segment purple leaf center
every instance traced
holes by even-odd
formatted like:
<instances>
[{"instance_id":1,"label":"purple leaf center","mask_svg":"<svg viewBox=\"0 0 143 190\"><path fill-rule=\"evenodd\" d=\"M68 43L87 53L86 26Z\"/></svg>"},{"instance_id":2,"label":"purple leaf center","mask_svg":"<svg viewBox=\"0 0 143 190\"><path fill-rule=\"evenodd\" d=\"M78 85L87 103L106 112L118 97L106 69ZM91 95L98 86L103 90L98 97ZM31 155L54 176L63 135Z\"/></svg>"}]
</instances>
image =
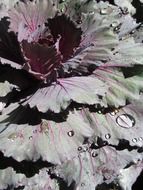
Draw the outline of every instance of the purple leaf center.
<instances>
[{"instance_id":1,"label":"purple leaf center","mask_svg":"<svg viewBox=\"0 0 143 190\"><path fill-rule=\"evenodd\" d=\"M73 54L76 48L79 46L81 39L82 32L80 28L77 28L73 22L68 18L64 15L60 16L56 16L55 18L51 19L48 20L48 26L54 39L55 44L59 39L59 50L61 53L63 57L63 62L70 58Z\"/></svg>"}]
</instances>

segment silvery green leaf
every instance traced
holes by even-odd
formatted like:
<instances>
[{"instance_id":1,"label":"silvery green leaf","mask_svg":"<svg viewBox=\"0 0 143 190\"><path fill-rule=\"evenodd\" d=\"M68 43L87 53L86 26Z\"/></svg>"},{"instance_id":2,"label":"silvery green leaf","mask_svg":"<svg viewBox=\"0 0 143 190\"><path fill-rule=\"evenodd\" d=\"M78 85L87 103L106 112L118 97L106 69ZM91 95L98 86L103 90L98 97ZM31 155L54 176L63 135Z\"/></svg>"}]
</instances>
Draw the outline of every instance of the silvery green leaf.
<instances>
[{"instance_id":1,"label":"silvery green leaf","mask_svg":"<svg viewBox=\"0 0 143 190\"><path fill-rule=\"evenodd\" d=\"M138 29L133 35L134 37L136 42L138 43L142 43L143 39L143 26L141 25Z\"/></svg>"},{"instance_id":2,"label":"silvery green leaf","mask_svg":"<svg viewBox=\"0 0 143 190\"><path fill-rule=\"evenodd\" d=\"M102 97L102 103L104 103L106 108L106 106L107 104L114 107L118 107L126 105L126 101L132 102L136 100L139 100L140 96L140 91L143 87L142 79L142 75L137 76L125 77L122 72L116 69L108 67L108 62L106 67L106 63L103 67L100 68L100 67L94 71L95 77L97 77L102 81L104 81L105 85L109 87L107 91L106 92L105 96ZM142 74L142 71L141 72Z\"/></svg>"},{"instance_id":3,"label":"silvery green leaf","mask_svg":"<svg viewBox=\"0 0 143 190\"><path fill-rule=\"evenodd\" d=\"M103 141L104 143L105 141L110 144L118 146L121 141L124 140L131 146L142 147L143 145L143 135L142 137L143 132L142 125L141 126L142 121L142 117L143 109L142 102L134 103L136 104L131 104L119 109L114 109L109 112L105 114L102 114L102 112L95 113L91 113L87 110L83 111L83 117L86 118L86 122L89 122L93 130L94 128L95 134L94 132L95 137L95 141L99 142L98 141L98 137L100 137Z\"/></svg>"},{"instance_id":4,"label":"silvery green leaf","mask_svg":"<svg viewBox=\"0 0 143 190\"><path fill-rule=\"evenodd\" d=\"M32 96L27 97L27 100L22 104L24 105L29 104L31 108L37 107L39 111L44 112L48 111L49 110L56 112L54 113L59 113L60 111L65 109L69 106L72 101L83 104L87 104L91 105L95 104L102 103L98 96L99 95L104 95L106 91L107 87L108 86L105 86L103 82L98 79L91 76L87 77L74 77L62 79L63 78L56 80L59 82L55 83L54 83L49 86L43 88L39 88Z\"/></svg>"},{"instance_id":5,"label":"silvery green leaf","mask_svg":"<svg viewBox=\"0 0 143 190\"><path fill-rule=\"evenodd\" d=\"M50 179L52 178L48 175L47 170L46 168L42 169L41 169L39 173L34 175L34 176L30 178L26 178L25 182L23 183L24 189L25 190L43 190L47 189L48 190L59 190L59 185L57 181L54 179Z\"/></svg>"},{"instance_id":6,"label":"silvery green leaf","mask_svg":"<svg viewBox=\"0 0 143 190\"><path fill-rule=\"evenodd\" d=\"M1 18L9 16L8 15L8 10L14 6L18 1L19 0L12 0L14 1L8 0L3 0L5 1L1 0L0 1L0 21L1 19Z\"/></svg>"},{"instance_id":7,"label":"silvery green leaf","mask_svg":"<svg viewBox=\"0 0 143 190\"><path fill-rule=\"evenodd\" d=\"M42 159L55 164L63 162L66 160L70 160L78 155L78 147L81 146L85 138L90 138L93 134L93 130L88 124L84 122L82 115L76 112L74 113L70 113L66 121L62 122L58 122L50 121L42 119L42 120L39 124L31 125L27 123L24 124L24 121L21 116L22 112L24 114L25 112L17 107L17 111L18 115L11 111L16 109L15 105L11 108L5 108L3 113L0 119L1 119L0 130L1 128L0 137L0 149L4 154L5 156L9 157L11 156L18 161L27 160L36 160L41 157Z\"/></svg>"},{"instance_id":8,"label":"silvery green leaf","mask_svg":"<svg viewBox=\"0 0 143 190\"><path fill-rule=\"evenodd\" d=\"M127 65L128 66L136 64L141 64L142 66L143 60L143 45L140 43L136 43L133 37L132 37L125 39L120 41L120 42L116 49L114 49L112 58L111 59L114 63L118 65L119 64L125 66Z\"/></svg>"},{"instance_id":9,"label":"silvery green leaf","mask_svg":"<svg viewBox=\"0 0 143 190\"><path fill-rule=\"evenodd\" d=\"M122 24L119 31L120 31L119 34L119 38L121 39L125 36L126 39L127 35L129 35L128 38L130 38L130 35L135 32L136 32L137 28L141 25L141 23L137 23L135 19L131 17L131 15L130 14L126 15L121 18L121 22Z\"/></svg>"},{"instance_id":10,"label":"silvery green leaf","mask_svg":"<svg viewBox=\"0 0 143 190\"><path fill-rule=\"evenodd\" d=\"M25 178L24 174L18 174L12 169L14 168L9 167L6 169L0 170L0 189L6 189L9 187L7 186L12 186L17 187L21 186L21 183L25 180L26 176Z\"/></svg>"},{"instance_id":11,"label":"silvery green leaf","mask_svg":"<svg viewBox=\"0 0 143 190\"><path fill-rule=\"evenodd\" d=\"M18 39L21 43L22 40L27 40L28 42L37 41L42 33L43 33L44 27L44 23L48 17L49 18L50 18L54 16L56 12L56 8L57 7L53 6L52 0L46 1L48 0L43 0L29 1L30 0L23 2L19 2L19 3L14 6L16 7L14 7L9 10L8 15L10 19L10 31L15 31L13 32L18 33ZM26 13L28 12L29 14Z\"/></svg>"},{"instance_id":12,"label":"silvery green leaf","mask_svg":"<svg viewBox=\"0 0 143 190\"><path fill-rule=\"evenodd\" d=\"M11 92L13 88L19 88L16 86L11 84L7 81L3 82L5 83L0 82L0 97L4 97L5 96L10 92Z\"/></svg>"},{"instance_id":13,"label":"silvery green leaf","mask_svg":"<svg viewBox=\"0 0 143 190\"><path fill-rule=\"evenodd\" d=\"M60 166L57 166L55 172L58 176L63 177L68 183L70 185L72 181L76 181L76 189L81 190L87 190L90 188L91 190L95 190L96 186L104 182L108 184L109 183L114 182L116 183L118 176L123 172L120 171L126 171L126 169L124 169L129 163L133 162L133 168L137 167L136 161L140 158L136 151L130 151L126 150L118 151L117 152L115 148L108 146L95 150L90 150L86 152L81 152L79 157L77 157L72 160L67 162ZM133 179L132 178L132 176L131 177L129 174L125 177L129 180ZM136 177L140 174L139 173L138 171ZM126 186L126 184L124 184L124 189ZM141 171L140 168L139 171Z\"/></svg>"},{"instance_id":14,"label":"silvery green leaf","mask_svg":"<svg viewBox=\"0 0 143 190\"><path fill-rule=\"evenodd\" d=\"M0 57L0 63L3 65L9 65L13 68L20 69L18 70L22 69L22 66L14 62L4 58Z\"/></svg>"},{"instance_id":15,"label":"silvery green leaf","mask_svg":"<svg viewBox=\"0 0 143 190\"><path fill-rule=\"evenodd\" d=\"M143 164L140 160L137 164L125 169L123 169L121 170L119 175L118 178L119 185L121 186L123 190L131 190L132 188L132 186L136 181L141 172L142 172L143 168Z\"/></svg>"},{"instance_id":16,"label":"silvery green leaf","mask_svg":"<svg viewBox=\"0 0 143 190\"><path fill-rule=\"evenodd\" d=\"M136 10L131 3L133 1L131 0L123 0L125 1L119 0L114 0L115 2L115 4L124 9L125 8L129 9L128 10L132 15L135 14Z\"/></svg>"},{"instance_id":17,"label":"silvery green leaf","mask_svg":"<svg viewBox=\"0 0 143 190\"><path fill-rule=\"evenodd\" d=\"M16 173L13 168L10 167L2 170L0 170L0 189L7 189L9 187L18 188L23 187L24 189L25 190L43 190L47 189L52 190L59 190L59 186L56 180L50 178L50 177L47 172L47 169L45 168L41 169L37 175L36 173L33 177L29 178L25 176L26 175L20 173Z\"/></svg>"}]
</instances>

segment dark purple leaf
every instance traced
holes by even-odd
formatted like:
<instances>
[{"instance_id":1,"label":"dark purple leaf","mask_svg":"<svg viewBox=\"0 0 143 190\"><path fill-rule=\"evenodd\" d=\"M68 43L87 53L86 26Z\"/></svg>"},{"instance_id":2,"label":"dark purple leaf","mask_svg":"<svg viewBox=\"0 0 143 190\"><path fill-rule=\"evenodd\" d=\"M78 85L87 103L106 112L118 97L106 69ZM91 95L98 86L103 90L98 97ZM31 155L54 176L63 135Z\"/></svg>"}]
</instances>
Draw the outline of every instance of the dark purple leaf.
<instances>
[{"instance_id":1,"label":"dark purple leaf","mask_svg":"<svg viewBox=\"0 0 143 190\"><path fill-rule=\"evenodd\" d=\"M50 47L44 44L34 43L29 43L25 41L23 41L22 44L23 52L25 56L27 59L27 63L25 67L25 69L32 73L36 78L41 79L46 79L47 77L48 76L53 73L55 67L57 67L60 63L60 54L58 54L55 47L53 46Z\"/></svg>"},{"instance_id":2,"label":"dark purple leaf","mask_svg":"<svg viewBox=\"0 0 143 190\"><path fill-rule=\"evenodd\" d=\"M0 82L8 81L9 83L17 86L21 89L24 90L22 89L27 89L27 88L35 83L37 83L37 79L36 81L35 78L30 75L25 71L23 70L19 70L12 68L8 65L1 65L0 63Z\"/></svg>"},{"instance_id":3,"label":"dark purple leaf","mask_svg":"<svg viewBox=\"0 0 143 190\"><path fill-rule=\"evenodd\" d=\"M53 35L55 43L59 40L59 50L63 56L63 59L64 61L71 57L74 52L74 49L79 46L81 39L82 32L80 28L77 28L73 22L68 18L66 16L62 15L63 16L58 16L52 19L49 19L48 22L48 26L50 29L52 35Z\"/></svg>"},{"instance_id":4,"label":"dark purple leaf","mask_svg":"<svg viewBox=\"0 0 143 190\"><path fill-rule=\"evenodd\" d=\"M12 32L8 32L9 23L6 18L2 18L4 19L1 19L0 24L0 57L3 57L4 58L20 64L21 66L24 62L24 61L23 57L21 53L19 42L18 43L16 35Z\"/></svg>"}]
</instances>

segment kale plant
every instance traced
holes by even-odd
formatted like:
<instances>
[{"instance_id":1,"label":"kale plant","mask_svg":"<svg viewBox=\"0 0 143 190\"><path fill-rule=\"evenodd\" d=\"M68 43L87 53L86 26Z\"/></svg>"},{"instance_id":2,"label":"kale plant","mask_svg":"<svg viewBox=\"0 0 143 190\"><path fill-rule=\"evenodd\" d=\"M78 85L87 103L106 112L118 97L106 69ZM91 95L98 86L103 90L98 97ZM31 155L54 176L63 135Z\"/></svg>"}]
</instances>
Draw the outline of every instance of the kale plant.
<instances>
[{"instance_id":1,"label":"kale plant","mask_svg":"<svg viewBox=\"0 0 143 190\"><path fill-rule=\"evenodd\" d=\"M0 0L0 123L0 189L49 190L99 190L103 184L112 184L114 189L130 190L143 168L143 78L143 32L142 23L136 21L134 17L136 10L131 3L131 0L100 1L94 0L30 0Z\"/></svg>"}]
</instances>

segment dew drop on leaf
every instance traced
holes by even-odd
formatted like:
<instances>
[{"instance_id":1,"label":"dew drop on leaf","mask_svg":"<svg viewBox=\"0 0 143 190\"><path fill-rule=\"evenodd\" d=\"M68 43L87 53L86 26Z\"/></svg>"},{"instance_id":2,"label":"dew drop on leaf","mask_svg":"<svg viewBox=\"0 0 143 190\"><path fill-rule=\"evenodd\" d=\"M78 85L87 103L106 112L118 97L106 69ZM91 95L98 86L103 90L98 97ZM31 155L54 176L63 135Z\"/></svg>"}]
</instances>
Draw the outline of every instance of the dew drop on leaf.
<instances>
[{"instance_id":1,"label":"dew drop on leaf","mask_svg":"<svg viewBox=\"0 0 143 190\"><path fill-rule=\"evenodd\" d=\"M98 156L97 152L95 151L93 151L91 155L93 156L91 157L94 157Z\"/></svg>"},{"instance_id":2,"label":"dew drop on leaf","mask_svg":"<svg viewBox=\"0 0 143 190\"><path fill-rule=\"evenodd\" d=\"M81 183L82 188L84 185L85 187L85 183Z\"/></svg>"},{"instance_id":3,"label":"dew drop on leaf","mask_svg":"<svg viewBox=\"0 0 143 190\"><path fill-rule=\"evenodd\" d=\"M82 146L78 147L78 151L82 151L82 147L80 147Z\"/></svg>"},{"instance_id":4,"label":"dew drop on leaf","mask_svg":"<svg viewBox=\"0 0 143 190\"><path fill-rule=\"evenodd\" d=\"M98 114L102 114L102 111L100 110L99 109Z\"/></svg>"},{"instance_id":5,"label":"dew drop on leaf","mask_svg":"<svg viewBox=\"0 0 143 190\"><path fill-rule=\"evenodd\" d=\"M111 135L110 134L106 134L105 137L106 139L110 139L111 137Z\"/></svg>"},{"instance_id":6,"label":"dew drop on leaf","mask_svg":"<svg viewBox=\"0 0 143 190\"><path fill-rule=\"evenodd\" d=\"M76 22L77 24L81 24L82 22L81 18L80 20L79 18Z\"/></svg>"},{"instance_id":7,"label":"dew drop on leaf","mask_svg":"<svg viewBox=\"0 0 143 190\"><path fill-rule=\"evenodd\" d=\"M32 140L34 138L31 136L29 136L29 140Z\"/></svg>"},{"instance_id":8,"label":"dew drop on leaf","mask_svg":"<svg viewBox=\"0 0 143 190\"><path fill-rule=\"evenodd\" d=\"M117 110L115 110L111 112L110 111L110 115L114 116L120 111L116 109Z\"/></svg>"},{"instance_id":9,"label":"dew drop on leaf","mask_svg":"<svg viewBox=\"0 0 143 190\"><path fill-rule=\"evenodd\" d=\"M131 35L135 33L135 30L132 30L130 33Z\"/></svg>"},{"instance_id":10,"label":"dew drop on leaf","mask_svg":"<svg viewBox=\"0 0 143 190\"><path fill-rule=\"evenodd\" d=\"M120 24L114 28L114 32L118 33L120 30L121 25Z\"/></svg>"},{"instance_id":11,"label":"dew drop on leaf","mask_svg":"<svg viewBox=\"0 0 143 190\"><path fill-rule=\"evenodd\" d=\"M8 136L8 140L14 141L18 136L18 134L17 133L13 133Z\"/></svg>"},{"instance_id":12,"label":"dew drop on leaf","mask_svg":"<svg viewBox=\"0 0 143 190\"><path fill-rule=\"evenodd\" d=\"M111 27L114 27L112 28L116 27L118 23L117 22L113 22L111 25Z\"/></svg>"},{"instance_id":13,"label":"dew drop on leaf","mask_svg":"<svg viewBox=\"0 0 143 190\"><path fill-rule=\"evenodd\" d=\"M69 137L75 136L74 135L74 131L70 131L67 133Z\"/></svg>"},{"instance_id":14,"label":"dew drop on leaf","mask_svg":"<svg viewBox=\"0 0 143 190\"><path fill-rule=\"evenodd\" d=\"M137 142L137 138L134 138L133 140L132 138L132 142L136 143Z\"/></svg>"},{"instance_id":15,"label":"dew drop on leaf","mask_svg":"<svg viewBox=\"0 0 143 190\"><path fill-rule=\"evenodd\" d=\"M143 141L143 137L139 137L139 141Z\"/></svg>"},{"instance_id":16,"label":"dew drop on leaf","mask_svg":"<svg viewBox=\"0 0 143 190\"><path fill-rule=\"evenodd\" d=\"M134 117L128 114L123 114L121 115L116 118L116 122L120 127L127 128L131 128L135 125L135 121Z\"/></svg>"},{"instance_id":17,"label":"dew drop on leaf","mask_svg":"<svg viewBox=\"0 0 143 190\"><path fill-rule=\"evenodd\" d=\"M102 15L106 15L108 12L106 8L104 8L100 10L100 12Z\"/></svg>"}]
</instances>

